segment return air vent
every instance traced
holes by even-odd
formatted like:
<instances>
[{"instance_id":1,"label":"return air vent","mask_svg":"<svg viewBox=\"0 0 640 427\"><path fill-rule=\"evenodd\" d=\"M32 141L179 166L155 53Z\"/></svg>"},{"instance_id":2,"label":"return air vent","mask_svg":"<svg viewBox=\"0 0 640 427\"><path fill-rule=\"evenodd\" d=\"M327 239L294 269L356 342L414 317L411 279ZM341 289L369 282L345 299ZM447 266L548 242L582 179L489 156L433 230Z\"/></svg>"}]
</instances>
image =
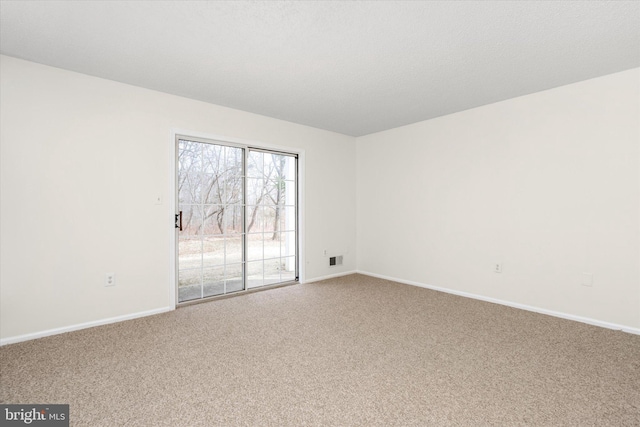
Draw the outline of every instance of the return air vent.
<instances>
[{"instance_id":1,"label":"return air vent","mask_svg":"<svg viewBox=\"0 0 640 427\"><path fill-rule=\"evenodd\" d=\"M341 255L339 256L337 256L329 257L329 266L335 266L342 265L343 263L343 256Z\"/></svg>"}]
</instances>

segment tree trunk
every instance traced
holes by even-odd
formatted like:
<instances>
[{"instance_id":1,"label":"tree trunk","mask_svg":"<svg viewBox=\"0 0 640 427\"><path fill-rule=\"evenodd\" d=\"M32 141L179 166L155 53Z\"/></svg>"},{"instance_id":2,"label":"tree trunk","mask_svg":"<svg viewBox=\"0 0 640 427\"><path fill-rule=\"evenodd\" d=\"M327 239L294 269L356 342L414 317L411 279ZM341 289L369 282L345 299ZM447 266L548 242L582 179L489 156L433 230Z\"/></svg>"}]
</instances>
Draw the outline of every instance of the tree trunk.
<instances>
[{"instance_id":1,"label":"tree trunk","mask_svg":"<svg viewBox=\"0 0 640 427\"><path fill-rule=\"evenodd\" d=\"M260 196L256 202L256 206L255 206L251 216L251 220L247 228L247 232L250 232L255 222L257 211L260 206L259 206L264 196L264 193L260 195Z\"/></svg>"},{"instance_id":2,"label":"tree trunk","mask_svg":"<svg viewBox=\"0 0 640 427\"><path fill-rule=\"evenodd\" d=\"M279 202L276 206L274 224L274 230L272 238L272 240L279 240L279 226L280 214L281 208Z\"/></svg>"},{"instance_id":3,"label":"tree trunk","mask_svg":"<svg viewBox=\"0 0 640 427\"><path fill-rule=\"evenodd\" d=\"M223 207L221 207L216 217L216 221L219 229L222 235L225 232L223 228L224 224L224 220L225 208Z\"/></svg>"}]
</instances>

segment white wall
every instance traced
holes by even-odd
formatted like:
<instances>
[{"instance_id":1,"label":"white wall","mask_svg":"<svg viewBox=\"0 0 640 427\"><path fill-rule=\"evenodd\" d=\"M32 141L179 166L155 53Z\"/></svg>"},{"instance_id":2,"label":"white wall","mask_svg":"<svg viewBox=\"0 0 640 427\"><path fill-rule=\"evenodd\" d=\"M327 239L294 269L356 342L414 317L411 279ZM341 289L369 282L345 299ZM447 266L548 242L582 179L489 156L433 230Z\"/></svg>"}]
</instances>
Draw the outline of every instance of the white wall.
<instances>
[{"instance_id":1,"label":"white wall","mask_svg":"<svg viewBox=\"0 0 640 427\"><path fill-rule=\"evenodd\" d=\"M347 136L32 63L5 56L0 56L1 192L0 338L7 342L24 335L168 307L171 281L169 248L171 221L169 185L170 173L169 149L171 128L178 128L305 150L305 194L306 280L355 269L355 139ZM323 249L350 250L345 256L343 267L329 268ZM117 286L108 288L103 286L105 272L116 272ZM164 205L154 205L157 194L163 195Z\"/></svg>"},{"instance_id":2,"label":"white wall","mask_svg":"<svg viewBox=\"0 0 640 427\"><path fill-rule=\"evenodd\" d=\"M305 150L306 280L356 270L470 293L636 328L640 327L640 68L498 103L356 139L342 135L6 57L0 55L0 337L4 342L49 330L167 308L171 282L169 260L169 140L172 127ZM330 269L322 250L345 255L345 266ZM105 272L117 272L117 286L108 289L103 286ZM580 286L582 272L594 273L594 287ZM492 273L493 262L503 262L503 274ZM166 201L162 206L153 204L157 193Z\"/></svg>"},{"instance_id":3,"label":"white wall","mask_svg":"<svg viewBox=\"0 0 640 427\"><path fill-rule=\"evenodd\" d=\"M634 69L358 138L357 143L357 254L359 271L381 275L630 327L640 328L640 187L639 183L640 135L640 69ZM585 272L594 274L594 287L581 286L581 275ZM503 262L503 274L493 273L493 263Z\"/></svg>"}]
</instances>

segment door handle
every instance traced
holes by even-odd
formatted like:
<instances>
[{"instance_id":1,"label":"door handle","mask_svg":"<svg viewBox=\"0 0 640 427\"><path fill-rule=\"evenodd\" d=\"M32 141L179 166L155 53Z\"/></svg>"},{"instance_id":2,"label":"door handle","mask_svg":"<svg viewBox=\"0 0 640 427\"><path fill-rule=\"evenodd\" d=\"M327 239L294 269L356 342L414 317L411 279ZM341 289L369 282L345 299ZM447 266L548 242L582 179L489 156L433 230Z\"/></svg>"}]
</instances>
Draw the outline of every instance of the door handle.
<instances>
[{"instance_id":1,"label":"door handle","mask_svg":"<svg viewBox=\"0 0 640 427\"><path fill-rule=\"evenodd\" d=\"M183 230L182 219L182 211L178 211L180 212L177 214L175 214L175 228L178 228L180 232L181 231Z\"/></svg>"}]
</instances>

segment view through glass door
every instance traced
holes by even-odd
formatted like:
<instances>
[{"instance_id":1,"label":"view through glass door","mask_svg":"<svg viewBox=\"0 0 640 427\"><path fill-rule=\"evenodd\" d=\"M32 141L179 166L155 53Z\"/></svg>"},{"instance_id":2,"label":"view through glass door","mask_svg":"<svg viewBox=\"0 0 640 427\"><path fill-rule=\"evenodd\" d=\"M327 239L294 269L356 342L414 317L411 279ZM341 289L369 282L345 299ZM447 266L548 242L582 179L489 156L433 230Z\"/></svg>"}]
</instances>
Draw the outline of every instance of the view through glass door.
<instances>
[{"instance_id":1,"label":"view through glass door","mask_svg":"<svg viewBox=\"0 0 640 427\"><path fill-rule=\"evenodd\" d=\"M179 303L297 280L297 159L296 155L177 136L177 202L179 213L176 218L178 238L178 279L177 294Z\"/></svg>"}]
</instances>

